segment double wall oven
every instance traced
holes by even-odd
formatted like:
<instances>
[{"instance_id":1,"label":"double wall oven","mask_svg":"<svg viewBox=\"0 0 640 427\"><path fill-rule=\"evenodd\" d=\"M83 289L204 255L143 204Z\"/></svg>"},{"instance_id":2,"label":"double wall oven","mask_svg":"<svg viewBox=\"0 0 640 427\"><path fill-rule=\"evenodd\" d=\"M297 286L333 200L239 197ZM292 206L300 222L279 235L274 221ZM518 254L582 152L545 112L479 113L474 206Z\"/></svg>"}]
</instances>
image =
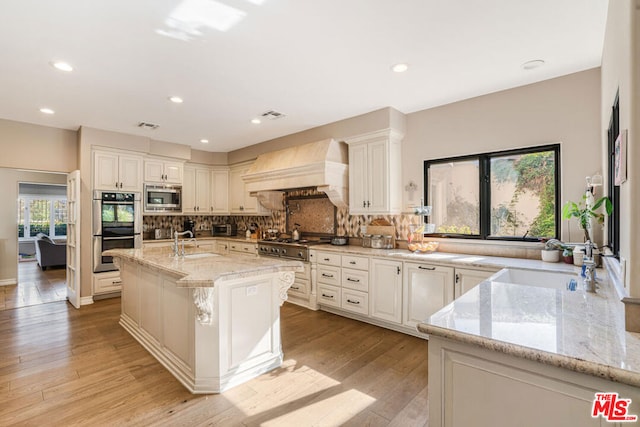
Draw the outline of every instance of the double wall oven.
<instances>
[{"instance_id":1,"label":"double wall oven","mask_svg":"<svg viewBox=\"0 0 640 427\"><path fill-rule=\"evenodd\" d=\"M96 191L93 194L93 216L92 220L93 236L93 271L97 273L116 270L112 257L102 255L103 251L116 248L142 248L142 214L140 193L127 193Z\"/></svg>"}]
</instances>

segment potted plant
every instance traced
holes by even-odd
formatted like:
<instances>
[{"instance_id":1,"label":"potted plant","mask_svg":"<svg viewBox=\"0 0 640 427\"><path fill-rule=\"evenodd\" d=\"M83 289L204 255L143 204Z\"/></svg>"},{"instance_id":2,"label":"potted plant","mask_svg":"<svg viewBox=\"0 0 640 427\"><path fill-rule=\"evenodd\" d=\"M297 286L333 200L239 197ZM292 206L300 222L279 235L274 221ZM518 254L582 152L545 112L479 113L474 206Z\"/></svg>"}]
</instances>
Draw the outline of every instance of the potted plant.
<instances>
[{"instance_id":1,"label":"potted plant","mask_svg":"<svg viewBox=\"0 0 640 427\"><path fill-rule=\"evenodd\" d=\"M569 247L565 247L562 254L563 260L565 263L569 264L573 264L574 262L573 253L573 249Z\"/></svg>"},{"instance_id":2,"label":"potted plant","mask_svg":"<svg viewBox=\"0 0 640 427\"><path fill-rule=\"evenodd\" d=\"M541 252L542 261L549 262L559 262L560 258L561 251L565 249L565 247L559 240L555 239L548 239L550 240L543 239L544 245L545 245Z\"/></svg>"},{"instance_id":3,"label":"potted plant","mask_svg":"<svg viewBox=\"0 0 640 427\"><path fill-rule=\"evenodd\" d=\"M607 216L610 215L613 210L611 200L605 196L595 201L592 207L587 206L586 201L588 195L584 195L581 203L577 204L571 201L566 202L563 207L562 214L563 219L570 219L572 216L578 218L579 224L584 232L585 241L589 241L593 242L589 233L590 223L590 219L596 219L598 223L602 225L604 222L605 214L597 211L603 206Z\"/></svg>"}]
</instances>

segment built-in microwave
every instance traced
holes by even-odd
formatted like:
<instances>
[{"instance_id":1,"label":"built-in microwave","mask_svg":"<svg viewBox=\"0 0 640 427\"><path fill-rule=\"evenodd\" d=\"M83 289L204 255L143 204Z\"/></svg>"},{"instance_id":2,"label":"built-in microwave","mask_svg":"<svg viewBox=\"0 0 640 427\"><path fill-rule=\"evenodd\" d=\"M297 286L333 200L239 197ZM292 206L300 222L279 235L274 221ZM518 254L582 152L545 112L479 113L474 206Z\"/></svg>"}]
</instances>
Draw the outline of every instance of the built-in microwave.
<instances>
[{"instance_id":1,"label":"built-in microwave","mask_svg":"<svg viewBox=\"0 0 640 427\"><path fill-rule=\"evenodd\" d=\"M235 236L237 233L237 224L214 224L212 227L212 236Z\"/></svg>"},{"instance_id":2,"label":"built-in microwave","mask_svg":"<svg viewBox=\"0 0 640 427\"><path fill-rule=\"evenodd\" d=\"M156 184L144 184L144 209L145 213L172 212L182 212L182 195L181 197L182 188L180 185Z\"/></svg>"}]
</instances>

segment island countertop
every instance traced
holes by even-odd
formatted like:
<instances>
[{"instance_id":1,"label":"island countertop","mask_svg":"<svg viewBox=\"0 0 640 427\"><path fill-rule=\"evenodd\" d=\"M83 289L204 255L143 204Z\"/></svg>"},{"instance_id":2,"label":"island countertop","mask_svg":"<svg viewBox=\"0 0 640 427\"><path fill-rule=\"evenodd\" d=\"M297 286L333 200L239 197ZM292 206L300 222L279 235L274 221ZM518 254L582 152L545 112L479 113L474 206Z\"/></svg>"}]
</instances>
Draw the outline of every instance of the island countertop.
<instances>
[{"instance_id":1,"label":"island countertop","mask_svg":"<svg viewBox=\"0 0 640 427\"><path fill-rule=\"evenodd\" d=\"M112 249L105 251L104 255L125 259L156 270L182 277L176 282L177 286L189 288L204 287L212 287L225 281L271 273L291 271L292 272L304 272L303 264L299 261L285 260L274 258L249 257L238 255L221 255L197 251L189 253L186 257L174 257L169 248L148 248L146 249Z\"/></svg>"},{"instance_id":2,"label":"island countertop","mask_svg":"<svg viewBox=\"0 0 640 427\"><path fill-rule=\"evenodd\" d=\"M540 287L485 281L418 325L418 330L424 333L474 345L499 352L634 386L640 387L640 334L624 331L624 309L610 282L603 277L597 295L580 290L574 292Z\"/></svg>"}]
</instances>

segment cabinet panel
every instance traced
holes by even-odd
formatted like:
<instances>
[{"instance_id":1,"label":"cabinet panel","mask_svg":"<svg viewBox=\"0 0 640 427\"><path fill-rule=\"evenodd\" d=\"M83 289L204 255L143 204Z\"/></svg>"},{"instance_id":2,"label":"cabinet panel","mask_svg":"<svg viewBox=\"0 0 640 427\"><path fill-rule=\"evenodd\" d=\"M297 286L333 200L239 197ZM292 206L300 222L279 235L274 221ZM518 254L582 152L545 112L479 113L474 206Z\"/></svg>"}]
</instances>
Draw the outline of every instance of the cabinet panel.
<instances>
[{"instance_id":1,"label":"cabinet panel","mask_svg":"<svg viewBox=\"0 0 640 427\"><path fill-rule=\"evenodd\" d=\"M213 169L211 172L211 203L210 212L217 214L229 214L229 171L225 169L221 170Z\"/></svg>"},{"instance_id":2,"label":"cabinet panel","mask_svg":"<svg viewBox=\"0 0 640 427\"><path fill-rule=\"evenodd\" d=\"M350 203L349 207L350 213L368 213L366 205L368 197L368 185L367 148L366 144L359 144L361 145L349 146L349 197Z\"/></svg>"},{"instance_id":3,"label":"cabinet panel","mask_svg":"<svg viewBox=\"0 0 640 427\"><path fill-rule=\"evenodd\" d=\"M298 296L305 296L309 295L310 285L308 281L303 279L296 278L294 284L293 283L289 289L289 292Z\"/></svg>"},{"instance_id":4,"label":"cabinet panel","mask_svg":"<svg viewBox=\"0 0 640 427\"><path fill-rule=\"evenodd\" d=\"M336 286L340 286L341 278L340 268L331 266L323 265L317 265L317 279L318 283L323 283L332 285Z\"/></svg>"},{"instance_id":5,"label":"cabinet panel","mask_svg":"<svg viewBox=\"0 0 640 427\"><path fill-rule=\"evenodd\" d=\"M122 290L120 275L119 271L113 271L115 272L95 273L93 275L93 294L96 295L114 292L118 292Z\"/></svg>"},{"instance_id":6,"label":"cabinet panel","mask_svg":"<svg viewBox=\"0 0 640 427\"><path fill-rule=\"evenodd\" d=\"M142 157L138 156L124 155L119 155L119 172L120 190L125 191L130 191L141 192L142 188Z\"/></svg>"},{"instance_id":7,"label":"cabinet panel","mask_svg":"<svg viewBox=\"0 0 640 427\"><path fill-rule=\"evenodd\" d=\"M210 206L210 173L208 169L198 168L195 172L196 200L197 213L208 213Z\"/></svg>"},{"instance_id":8,"label":"cabinet panel","mask_svg":"<svg viewBox=\"0 0 640 427\"><path fill-rule=\"evenodd\" d=\"M216 253L224 255L229 254L229 243L225 241L217 241L215 244L215 251Z\"/></svg>"},{"instance_id":9,"label":"cabinet panel","mask_svg":"<svg viewBox=\"0 0 640 427\"><path fill-rule=\"evenodd\" d=\"M183 179L183 164L176 162L164 162L164 168L165 182L177 184L181 184Z\"/></svg>"},{"instance_id":10,"label":"cabinet panel","mask_svg":"<svg viewBox=\"0 0 640 427\"><path fill-rule=\"evenodd\" d=\"M353 312L364 315L368 315L369 311L368 306L369 305L368 298L368 294L360 291L348 289L343 288L341 292L341 308L345 310Z\"/></svg>"},{"instance_id":11,"label":"cabinet panel","mask_svg":"<svg viewBox=\"0 0 640 427\"><path fill-rule=\"evenodd\" d=\"M388 149L388 143L383 141L368 144L368 168L371 172L368 178L368 193L367 210L370 212L385 212L389 210L388 197L388 187L389 179L388 160L389 156Z\"/></svg>"},{"instance_id":12,"label":"cabinet panel","mask_svg":"<svg viewBox=\"0 0 640 427\"><path fill-rule=\"evenodd\" d=\"M229 193L230 209L231 213L244 213L245 186L242 177L247 169L243 168L232 168L229 173Z\"/></svg>"},{"instance_id":13,"label":"cabinet panel","mask_svg":"<svg viewBox=\"0 0 640 427\"><path fill-rule=\"evenodd\" d=\"M208 213L210 206L210 178L209 169L198 167L186 166L184 171L182 195L183 199L182 207L184 213Z\"/></svg>"},{"instance_id":14,"label":"cabinet panel","mask_svg":"<svg viewBox=\"0 0 640 427\"><path fill-rule=\"evenodd\" d=\"M369 288L368 282L369 280L369 275L368 271L357 270L345 268L343 268L341 272L341 283L343 288L353 289L365 292L368 292Z\"/></svg>"},{"instance_id":15,"label":"cabinet panel","mask_svg":"<svg viewBox=\"0 0 640 427\"><path fill-rule=\"evenodd\" d=\"M344 267L355 269L365 270L369 270L369 258L362 256L342 255L342 259L341 264Z\"/></svg>"},{"instance_id":16,"label":"cabinet panel","mask_svg":"<svg viewBox=\"0 0 640 427\"><path fill-rule=\"evenodd\" d=\"M229 244L230 248L230 254L250 256L254 257L257 256L257 245L253 243L247 243L233 242Z\"/></svg>"},{"instance_id":17,"label":"cabinet panel","mask_svg":"<svg viewBox=\"0 0 640 427\"><path fill-rule=\"evenodd\" d=\"M385 260L379 259L371 259L371 278L369 287L370 309L370 315L379 319L396 323L402 323L402 263L398 261Z\"/></svg>"},{"instance_id":18,"label":"cabinet panel","mask_svg":"<svg viewBox=\"0 0 640 427\"><path fill-rule=\"evenodd\" d=\"M164 169L162 161L154 160L144 160L144 182L164 182Z\"/></svg>"},{"instance_id":19,"label":"cabinet panel","mask_svg":"<svg viewBox=\"0 0 640 427\"><path fill-rule=\"evenodd\" d=\"M341 255L327 252L318 251L316 257L316 262L319 264L329 265L336 266L341 266Z\"/></svg>"},{"instance_id":20,"label":"cabinet panel","mask_svg":"<svg viewBox=\"0 0 640 427\"><path fill-rule=\"evenodd\" d=\"M490 271L455 268L455 298L459 297L495 273L495 271Z\"/></svg>"},{"instance_id":21,"label":"cabinet panel","mask_svg":"<svg viewBox=\"0 0 640 427\"><path fill-rule=\"evenodd\" d=\"M404 262L403 299L403 324L412 327L416 327L418 323L423 321L452 301L454 296L454 269L449 267L434 266L427 264L408 262Z\"/></svg>"}]
</instances>

